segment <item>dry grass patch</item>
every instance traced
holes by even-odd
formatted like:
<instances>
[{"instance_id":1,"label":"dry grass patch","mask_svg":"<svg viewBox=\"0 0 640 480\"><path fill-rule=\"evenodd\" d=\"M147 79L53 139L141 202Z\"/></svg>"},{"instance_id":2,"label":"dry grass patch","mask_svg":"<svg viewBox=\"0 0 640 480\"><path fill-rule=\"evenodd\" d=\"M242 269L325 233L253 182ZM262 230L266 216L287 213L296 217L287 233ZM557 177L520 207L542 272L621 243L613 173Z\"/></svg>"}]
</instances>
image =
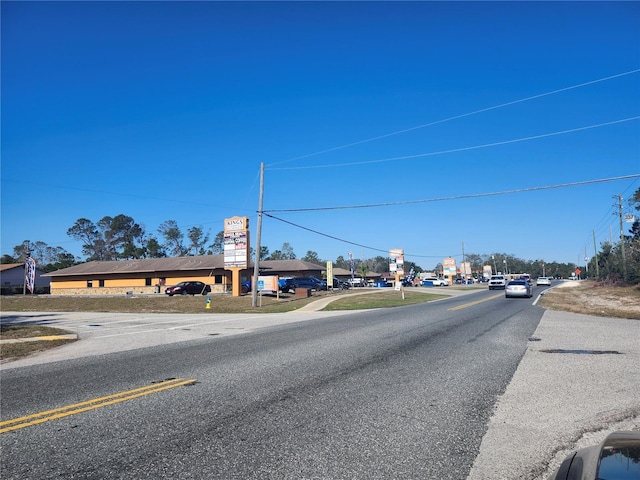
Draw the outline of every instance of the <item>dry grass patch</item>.
<instances>
[{"instance_id":1,"label":"dry grass patch","mask_svg":"<svg viewBox=\"0 0 640 480\"><path fill-rule=\"evenodd\" d=\"M593 281L583 281L576 285L564 288L553 288L543 295L539 303L542 307L554 310L558 310L597 316L633 319L640 320L640 286L620 286L603 284Z\"/></svg>"}]
</instances>

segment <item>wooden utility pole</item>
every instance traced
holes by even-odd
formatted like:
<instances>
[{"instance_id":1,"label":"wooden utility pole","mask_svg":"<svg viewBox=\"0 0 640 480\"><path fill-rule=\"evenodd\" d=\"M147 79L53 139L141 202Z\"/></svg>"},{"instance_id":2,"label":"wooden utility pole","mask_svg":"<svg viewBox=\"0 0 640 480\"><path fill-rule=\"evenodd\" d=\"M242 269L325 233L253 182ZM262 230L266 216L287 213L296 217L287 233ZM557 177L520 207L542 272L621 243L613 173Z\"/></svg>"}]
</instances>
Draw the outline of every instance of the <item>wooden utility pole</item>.
<instances>
[{"instance_id":1,"label":"wooden utility pole","mask_svg":"<svg viewBox=\"0 0 640 480\"><path fill-rule=\"evenodd\" d=\"M621 195L612 197L618 199L618 206L619 210L618 217L619 215L620 235L620 246L622 259L623 275L623 280L627 280L627 270L625 250L625 243L623 225L623 196Z\"/></svg>"},{"instance_id":2,"label":"wooden utility pole","mask_svg":"<svg viewBox=\"0 0 640 480\"><path fill-rule=\"evenodd\" d=\"M259 201L258 210L256 240L254 264L254 270L252 284L252 308L257 306L259 268L261 248L261 231L263 208L264 180L264 163L261 161L260 170L260 178Z\"/></svg>"},{"instance_id":3,"label":"wooden utility pole","mask_svg":"<svg viewBox=\"0 0 640 480\"><path fill-rule=\"evenodd\" d=\"M593 232L594 254L594 255L596 270L596 277L599 278L600 276L599 270L598 259L596 243L595 235L595 231L591 231Z\"/></svg>"}]
</instances>

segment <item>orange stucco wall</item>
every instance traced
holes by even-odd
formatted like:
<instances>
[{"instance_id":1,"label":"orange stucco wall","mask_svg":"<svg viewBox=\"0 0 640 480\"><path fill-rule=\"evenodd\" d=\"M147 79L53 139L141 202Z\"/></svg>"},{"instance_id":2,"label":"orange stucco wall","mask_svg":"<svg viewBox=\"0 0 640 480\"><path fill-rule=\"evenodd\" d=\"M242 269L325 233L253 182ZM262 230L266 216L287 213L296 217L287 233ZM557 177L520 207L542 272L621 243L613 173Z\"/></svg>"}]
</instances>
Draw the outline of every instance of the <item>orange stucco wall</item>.
<instances>
[{"instance_id":1,"label":"orange stucco wall","mask_svg":"<svg viewBox=\"0 0 640 480\"><path fill-rule=\"evenodd\" d=\"M203 275L198 272L172 272L162 273L162 277L157 274L155 276L145 275L128 277L122 274L114 275L104 275L86 276L71 278L51 278L51 295L110 295L125 294L129 292L136 294L152 294L159 293L164 294L164 290L167 286L174 285L182 281L201 281L211 286L212 293L227 293L231 291L231 272L222 271L214 273L222 276L222 283L215 283L216 275ZM92 281L92 286L88 287L88 280ZM99 286L102 279L104 286ZM150 278L150 283L146 280Z\"/></svg>"}]
</instances>

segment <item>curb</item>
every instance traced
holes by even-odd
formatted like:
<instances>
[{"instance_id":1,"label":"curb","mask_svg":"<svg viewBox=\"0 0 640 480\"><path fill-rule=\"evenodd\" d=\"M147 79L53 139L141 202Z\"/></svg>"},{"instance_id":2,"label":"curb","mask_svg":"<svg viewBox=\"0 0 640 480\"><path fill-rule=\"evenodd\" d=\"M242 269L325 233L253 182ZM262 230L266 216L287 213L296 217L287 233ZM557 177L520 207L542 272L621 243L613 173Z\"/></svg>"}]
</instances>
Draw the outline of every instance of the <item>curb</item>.
<instances>
[{"instance_id":1,"label":"curb","mask_svg":"<svg viewBox=\"0 0 640 480\"><path fill-rule=\"evenodd\" d=\"M73 334L54 335L48 336L32 337L12 339L4 339L0 340L0 344L20 343L29 342L42 341L65 340L78 340L78 334Z\"/></svg>"}]
</instances>

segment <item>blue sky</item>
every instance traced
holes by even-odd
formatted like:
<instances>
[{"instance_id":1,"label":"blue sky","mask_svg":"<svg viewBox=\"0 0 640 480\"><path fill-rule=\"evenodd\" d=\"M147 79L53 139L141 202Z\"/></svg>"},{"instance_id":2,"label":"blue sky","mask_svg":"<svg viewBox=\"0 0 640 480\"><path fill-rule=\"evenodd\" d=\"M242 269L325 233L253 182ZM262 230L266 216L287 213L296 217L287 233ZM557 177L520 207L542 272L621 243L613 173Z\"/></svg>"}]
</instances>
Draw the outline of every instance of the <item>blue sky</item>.
<instances>
[{"instance_id":1,"label":"blue sky","mask_svg":"<svg viewBox=\"0 0 640 480\"><path fill-rule=\"evenodd\" d=\"M9 254L25 240L42 241L81 256L81 245L65 233L81 217L97 222L104 216L130 215L153 236L162 222L174 219L184 231L196 225L216 236L227 217L248 216L255 246L261 163L265 164L262 244L272 251L289 242L299 259L311 249L322 259L387 256L389 249L404 248L405 258L429 270L448 255L462 260L462 252L479 254L504 253L528 260L575 262L593 254L593 244L620 237L615 195L628 200L640 185L640 2L2 2L2 74L1 254Z\"/></svg>"}]
</instances>

